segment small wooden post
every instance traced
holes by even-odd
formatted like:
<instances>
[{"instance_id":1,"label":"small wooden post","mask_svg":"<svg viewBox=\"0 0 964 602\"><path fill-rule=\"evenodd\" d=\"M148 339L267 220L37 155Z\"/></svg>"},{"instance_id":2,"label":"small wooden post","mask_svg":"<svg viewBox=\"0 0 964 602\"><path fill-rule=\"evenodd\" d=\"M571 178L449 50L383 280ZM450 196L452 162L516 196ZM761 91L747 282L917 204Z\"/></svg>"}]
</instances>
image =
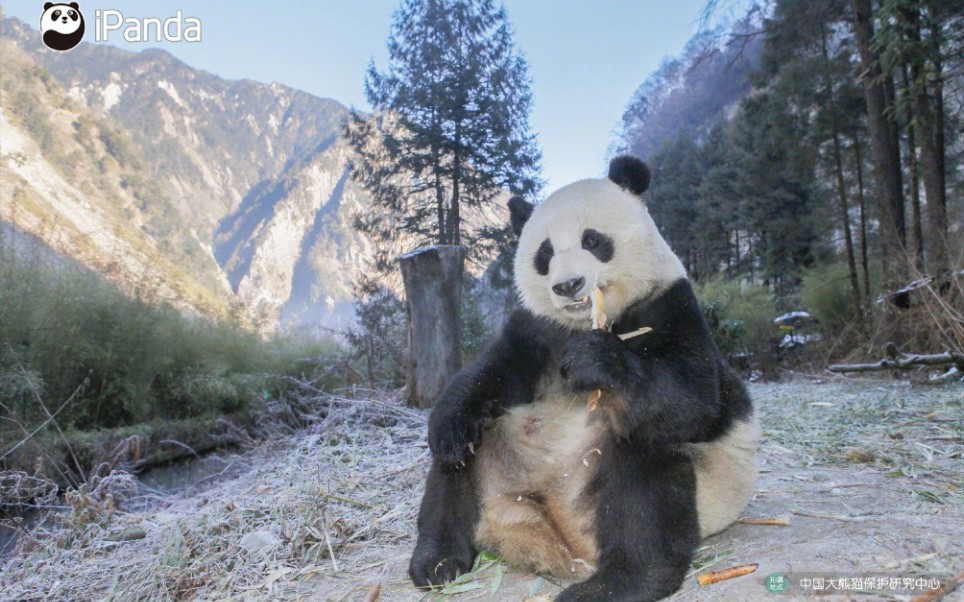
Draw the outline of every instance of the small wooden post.
<instances>
[{"instance_id":1,"label":"small wooden post","mask_svg":"<svg viewBox=\"0 0 964 602\"><path fill-rule=\"evenodd\" d=\"M409 362L407 380L409 405L422 408L432 407L443 391L446 384L461 366L460 314L461 280L464 266L465 248L453 245L440 245L419 249L400 257L408 314Z\"/></svg>"}]
</instances>

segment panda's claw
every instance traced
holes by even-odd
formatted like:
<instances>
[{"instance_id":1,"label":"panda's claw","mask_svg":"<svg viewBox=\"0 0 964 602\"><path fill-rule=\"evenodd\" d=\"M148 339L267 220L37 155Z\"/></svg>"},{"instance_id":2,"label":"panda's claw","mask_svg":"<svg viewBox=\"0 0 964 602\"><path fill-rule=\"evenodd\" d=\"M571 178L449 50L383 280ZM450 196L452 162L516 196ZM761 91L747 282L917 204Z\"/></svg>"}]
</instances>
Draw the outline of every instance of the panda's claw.
<instances>
[{"instance_id":1,"label":"panda's claw","mask_svg":"<svg viewBox=\"0 0 964 602\"><path fill-rule=\"evenodd\" d=\"M420 541L411 559L409 569L409 575L415 585L421 588L434 588L439 587L454 580L461 574L471 569L474 558L474 550L464 542L450 542L452 548L449 552L444 551L438 546L424 543Z\"/></svg>"},{"instance_id":2,"label":"panda's claw","mask_svg":"<svg viewBox=\"0 0 964 602\"><path fill-rule=\"evenodd\" d=\"M475 454L475 449L481 437L482 428L485 421L481 418L477 418L464 412L460 412L452 414L441 413L438 417L433 414L429 427L429 446L434 458L444 467L450 470L459 470L465 468L468 462Z\"/></svg>"}]
</instances>

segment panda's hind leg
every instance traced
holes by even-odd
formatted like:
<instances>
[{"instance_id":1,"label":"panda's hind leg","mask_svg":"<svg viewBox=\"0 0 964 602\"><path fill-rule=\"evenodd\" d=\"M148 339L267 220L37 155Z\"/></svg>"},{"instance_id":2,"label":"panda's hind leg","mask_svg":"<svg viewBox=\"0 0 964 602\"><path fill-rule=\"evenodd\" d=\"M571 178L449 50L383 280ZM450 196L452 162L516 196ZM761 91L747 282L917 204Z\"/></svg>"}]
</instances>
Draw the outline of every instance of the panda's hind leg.
<instances>
[{"instance_id":1,"label":"panda's hind leg","mask_svg":"<svg viewBox=\"0 0 964 602\"><path fill-rule=\"evenodd\" d=\"M607 442L601 449L598 469L586 490L596 507L595 517L597 530L598 569L590 578L567 588L556 598L557 602L589 602L599 600L633 602L657 600L672 594L679 588L687 571L700 535L696 504L696 476L692 460L686 453L669 450L649 450L641 454L637 443L621 440Z\"/></svg>"}]
</instances>

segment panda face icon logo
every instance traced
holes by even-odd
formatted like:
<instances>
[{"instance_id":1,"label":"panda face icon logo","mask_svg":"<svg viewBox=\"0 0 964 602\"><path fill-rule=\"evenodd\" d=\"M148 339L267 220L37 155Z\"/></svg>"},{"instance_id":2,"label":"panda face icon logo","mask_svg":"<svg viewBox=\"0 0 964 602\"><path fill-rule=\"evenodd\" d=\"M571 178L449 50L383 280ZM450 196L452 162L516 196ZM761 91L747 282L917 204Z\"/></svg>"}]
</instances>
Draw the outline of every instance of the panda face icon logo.
<instances>
[{"instance_id":1,"label":"panda face icon logo","mask_svg":"<svg viewBox=\"0 0 964 602\"><path fill-rule=\"evenodd\" d=\"M67 51L78 45L83 37L85 29L85 23L77 2L65 3L59 3L45 2L40 25L43 43L49 48L58 51Z\"/></svg>"}]
</instances>

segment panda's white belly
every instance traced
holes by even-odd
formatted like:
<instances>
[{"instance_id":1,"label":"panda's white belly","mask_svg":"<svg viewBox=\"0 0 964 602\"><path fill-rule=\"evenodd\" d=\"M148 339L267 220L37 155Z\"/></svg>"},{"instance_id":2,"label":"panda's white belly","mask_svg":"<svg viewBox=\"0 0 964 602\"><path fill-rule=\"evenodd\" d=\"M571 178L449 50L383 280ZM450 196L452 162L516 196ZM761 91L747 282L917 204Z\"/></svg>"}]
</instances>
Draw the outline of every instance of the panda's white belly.
<instances>
[{"instance_id":1,"label":"panda's white belly","mask_svg":"<svg viewBox=\"0 0 964 602\"><path fill-rule=\"evenodd\" d=\"M476 536L481 546L497 549L510 564L557 575L562 578L584 578L591 574L597 558L593 510L587 504L579 503L600 455L599 440L605 431L600 420L591 420L586 408L586 395L551 395L533 403L514 408L497 420L485 434L478 450L479 483L483 510Z\"/></svg>"},{"instance_id":2,"label":"panda's white belly","mask_svg":"<svg viewBox=\"0 0 964 602\"><path fill-rule=\"evenodd\" d=\"M476 535L480 545L498 550L510 564L566 578L584 578L591 574L597 561L594 514L591 505L584 503L583 493L600 457L601 438L610 435L606 419L587 411L587 396L561 392L556 388L535 402L514 408L498 419L485 434L477 452L478 474L482 508ZM748 501L757 475L756 450L760 432L754 416L747 421L736 423L726 435L714 442L690 445L697 478L697 508L701 538L720 531L736 520Z\"/></svg>"}]
</instances>

